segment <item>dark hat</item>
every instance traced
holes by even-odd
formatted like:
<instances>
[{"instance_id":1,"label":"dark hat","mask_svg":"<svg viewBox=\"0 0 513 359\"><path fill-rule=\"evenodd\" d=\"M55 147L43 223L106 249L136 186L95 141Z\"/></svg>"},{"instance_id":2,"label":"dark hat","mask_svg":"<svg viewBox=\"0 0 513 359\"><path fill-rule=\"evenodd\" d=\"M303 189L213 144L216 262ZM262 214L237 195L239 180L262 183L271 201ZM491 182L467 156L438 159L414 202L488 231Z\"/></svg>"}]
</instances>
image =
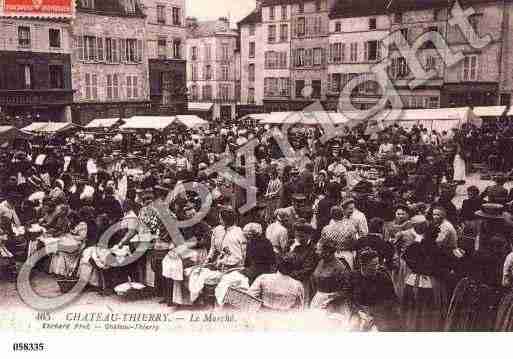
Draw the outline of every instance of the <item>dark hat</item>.
<instances>
[{"instance_id":1,"label":"dark hat","mask_svg":"<svg viewBox=\"0 0 513 359\"><path fill-rule=\"evenodd\" d=\"M490 203L486 203L488 204L483 204L481 210L475 212L475 215L482 218L491 219L504 219L505 217L504 213L505 209L504 205L500 204Z\"/></svg>"},{"instance_id":2,"label":"dark hat","mask_svg":"<svg viewBox=\"0 0 513 359\"><path fill-rule=\"evenodd\" d=\"M374 187L372 183L368 181L362 180L355 185L353 189L353 192L355 192L359 194L369 194L373 193L373 189Z\"/></svg>"},{"instance_id":3,"label":"dark hat","mask_svg":"<svg viewBox=\"0 0 513 359\"><path fill-rule=\"evenodd\" d=\"M176 184L176 181L171 178L165 178L161 183L153 187L157 191L165 192L169 192L173 190Z\"/></svg>"}]
</instances>

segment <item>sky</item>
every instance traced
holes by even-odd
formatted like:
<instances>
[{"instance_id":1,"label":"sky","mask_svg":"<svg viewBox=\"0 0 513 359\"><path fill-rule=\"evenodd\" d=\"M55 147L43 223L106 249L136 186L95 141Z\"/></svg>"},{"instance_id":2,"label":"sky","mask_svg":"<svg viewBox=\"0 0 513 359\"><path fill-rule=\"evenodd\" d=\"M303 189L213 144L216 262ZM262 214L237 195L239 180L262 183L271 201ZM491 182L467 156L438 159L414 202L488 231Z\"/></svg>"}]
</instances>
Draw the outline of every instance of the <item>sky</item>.
<instances>
[{"instance_id":1,"label":"sky","mask_svg":"<svg viewBox=\"0 0 513 359\"><path fill-rule=\"evenodd\" d=\"M227 17L229 13L230 15L232 27L235 27L237 22L239 21L251 12L255 6L255 0L186 0L187 8L187 16L195 17L199 20L213 20L222 17Z\"/></svg>"}]
</instances>

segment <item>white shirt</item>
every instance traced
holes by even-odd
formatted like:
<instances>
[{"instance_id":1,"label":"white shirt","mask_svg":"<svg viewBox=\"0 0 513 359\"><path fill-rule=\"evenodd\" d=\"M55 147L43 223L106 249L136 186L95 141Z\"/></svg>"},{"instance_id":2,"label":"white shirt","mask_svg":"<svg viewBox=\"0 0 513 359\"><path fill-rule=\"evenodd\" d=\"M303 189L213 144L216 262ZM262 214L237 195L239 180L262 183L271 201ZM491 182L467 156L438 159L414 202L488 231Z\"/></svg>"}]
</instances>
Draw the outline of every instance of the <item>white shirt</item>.
<instances>
[{"instance_id":1,"label":"white shirt","mask_svg":"<svg viewBox=\"0 0 513 359\"><path fill-rule=\"evenodd\" d=\"M209 258L212 258L216 252L217 254L216 264L219 266L243 266L245 261L246 243L246 239L241 228L237 226L232 226L226 229L222 226L217 226L212 233L212 242L209 254Z\"/></svg>"}]
</instances>

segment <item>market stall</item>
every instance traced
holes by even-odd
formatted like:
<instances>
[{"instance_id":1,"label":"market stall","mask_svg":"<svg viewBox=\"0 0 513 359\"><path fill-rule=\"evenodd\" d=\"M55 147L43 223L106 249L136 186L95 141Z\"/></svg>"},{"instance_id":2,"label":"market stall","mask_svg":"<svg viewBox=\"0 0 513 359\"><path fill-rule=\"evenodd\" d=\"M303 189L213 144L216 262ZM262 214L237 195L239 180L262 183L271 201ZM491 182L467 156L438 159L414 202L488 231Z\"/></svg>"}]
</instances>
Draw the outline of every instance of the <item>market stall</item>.
<instances>
[{"instance_id":1,"label":"market stall","mask_svg":"<svg viewBox=\"0 0 513 359\"><path fill-rule=\"evenodd\" d=\"M454 128L460 128L463 124L470 123L480 126L481 122L481 118L474 113L470 107L462 107L458 108L419 109L410 109L401 111L396 115L386 119L386 123L390 124L395 123L410 130L415 125L419 126L421 125L429 130L435 130L439 132L444 131L448 131Z\"/></svg>"},{"instance_id":2,"label":"market stall","mask_svg":"<svg viewBox=\"0 0 513 359\"><path fill-rule=\"evenodd\" d=\"M195 115L178 115L176 116L175 117L175 121L185 126L189 129L208 128L209 124L208 121L204 120L199 117Z\"/></svg>"},{"instance_id":3,"label":"market stall","mask_svg":"<svg viewBox=\"0 0 513 359\"><path fill-rule=\"evenodd\" d=\"M0 148L7 148L13 145L15 145L19 142L23 142L31 137L30 135L19 130L13 126L0 126Z\"/></svg>"},{"instance_id":4,"label":"market stall","mask_svg":"<svg viewBox=\"0 0 513 359\"><path fill-rule=\"evenodd\" d=\"M169 128L176 118L173 116L135 116L128 119L124 119L125 123L119 127L122 130L137 130L158 131L162 132Z\"/></svg>"},{"instance_id":5,"label":"market stall","mask_svg":"<svg viewBox=\"0 0 513 359\"><path fill-rule=\"evenodd\" d=\"M120 118L106 118L102 119L95 119L85 126L85 129L90 130L109 130L118 127L124 123L124 121Z\"/></svg>"},{"instance_id":6,"label":"market stall","mask_svg":"<svg viewBox=\"0 0 513 359\"><path fill-rule=\"evenodd\" d=\"M77 127L76 125L70 122L34 122L28 126L23 128L22 131L27 133L44 134L56 134L63 133L69 130L73 129Z\"/></svg>"},{"instance_id":7,"label":"market stall","mask_svg":"<svg viewBox=\"0 0 513 359\"><path fill-rule=\"evenodd\" d=\"M293 112L274 112L267 114L260 122L260 124L266 125L284 125L282 124L314 126L317 125L329 124L338 125L347 123L351 120L339 112L317 111L312 112L300 111Z\"/></svg>"}]
</instances>

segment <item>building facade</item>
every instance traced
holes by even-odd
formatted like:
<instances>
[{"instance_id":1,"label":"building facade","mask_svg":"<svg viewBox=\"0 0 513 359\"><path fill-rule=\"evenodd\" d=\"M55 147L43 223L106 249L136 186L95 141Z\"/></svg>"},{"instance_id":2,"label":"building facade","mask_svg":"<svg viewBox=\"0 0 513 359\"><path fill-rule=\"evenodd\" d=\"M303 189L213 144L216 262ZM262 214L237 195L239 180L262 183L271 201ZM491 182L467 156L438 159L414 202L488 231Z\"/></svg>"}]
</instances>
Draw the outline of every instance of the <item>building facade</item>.
<instances>
[{"instance_id":1,"label":"building facade","mask_svg":"<svg viewBox=\"0 0 513 359\"><path fill-rule=\"evenodd\" d=\"M388 49L382 42L390 33L390 24L389 17L385 10L384 2L377 0L360 1L356 2L346 1L337 3L330 16L328 63L327 108L333 110L343 106L343 102L339 101L345 87L354 77L361 76L368 80L351 93L351 104L356 108L365 109L375 106L381 97L384 90L377 83L372 67L388 56Z\"/></svg>"},{"instance_id":2,"label":"building facade","mask_svg":"<svg viewBox=\"0 0 513 359\"><path fill-rule=\"evenodd\" d=\"M139 2L132 0L84 0L77 3L76 18L73 25L72 81L74 90L73 119L75 123L84 124L96 118L130 117L136 114L144 114L151 113L151 109L149 85L149 64L146 45L146 19Z\"/></svg>"},{"instance_id":3,"label":"building facade","mask_svg":"<svg viewBox=\"0 0 513 359\"><path fill-rule=\"evenodd\" d=\"M256 9L239 23L241 42L241 101L243 105L261 107L266 111L291 110L303 108L314 100L320 100L330 111L338 108L340 95L345 85L356 76L368 80L353 90L350 96L353 107L365 109L374 106L384 94L393 91L399 95L404 108L427 108L510 104L513 87L513 6L511 1L467 0L458 1L464 10L471 6L475 13L467 18L474 30L464 35L458 25L451 25L451 12L454 2L445 0L421 1L399 0L337 0L331 1L258 0ZM371 71L372 67L384 60L388 62L389 88L381 88ZM479 38L489 35L492 42L481 48L472 47L472 36ZM462 51L463 59L449 66L451 55ZM424 71L412 71L412 61L418 62ZM289 51L289 61L286 66L281 53ZM281 28L289 30L289 42L282 35ZM253 76L253 71L261 75Z\"/></svg>"},{"instance_id":4,"label":"building facade","mask_svg":"<svg viewBox=\"0 0 513 359\"><path fill-rule=\"evenodd\" d=\"M0 108L5 117L3 121L20 127L34 121L71 121L71 105L73 101L73 94L71 78L71 56L72 48L71 25L70 20L54 20L11 18L0 18L0 95Z\"/></svg>"},{"instance_id":5,"label":"building facade","mask_svg":"<svg viewBox=\"0 0 513 359\"><path fill-rule=\"evenodd\" d=\"M187 32L185 18L185 0L143 0L144 12L146 16L146 45L149 62L150 95L153 113L170 115L175 114L184 114L187 110L186 62L185 57L185 49Z\"/></svg>"},{"instance_id":6,"label":"building facade","mask_svg":"<svg viewBox=\"0 0 513 359\"><path fill-rule=\"evenodd\" d=\"M186 50L187 62L187 82L189 103L212 104L212 116L214 120L221 119L234 119L236 115L237 96L240 91L237 90L239 81L236 71L240 65L240 56L238 56L238 32L231 29L228 19L223 18L213 21L200 22L193 18L189 18L187 26L188 33Z\"/></svg>"}]
</instances>

